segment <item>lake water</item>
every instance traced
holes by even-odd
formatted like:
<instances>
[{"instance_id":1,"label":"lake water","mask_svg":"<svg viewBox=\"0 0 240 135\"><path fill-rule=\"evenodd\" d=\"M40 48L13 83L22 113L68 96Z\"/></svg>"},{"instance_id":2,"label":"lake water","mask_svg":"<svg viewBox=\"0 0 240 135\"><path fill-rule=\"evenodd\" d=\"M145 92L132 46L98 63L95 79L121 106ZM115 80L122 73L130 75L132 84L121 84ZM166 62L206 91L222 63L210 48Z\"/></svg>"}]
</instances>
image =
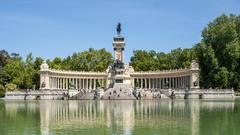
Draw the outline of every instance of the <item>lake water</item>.
<instances>
[{"instance_id":1,"label":"lake water","mask_svg":"<svg viewBox=\"0 0 240 135\"><path fill-rule=\"evenodd\" d=\"M75 101L49 100L30 101L16 100L0 100L0 135L63 135L67 134L84 135L148 135L240 135L240 100L175 100L146 100L138 101L130 100L104 101L82 100Z\"/></svg>"}]
</instances>

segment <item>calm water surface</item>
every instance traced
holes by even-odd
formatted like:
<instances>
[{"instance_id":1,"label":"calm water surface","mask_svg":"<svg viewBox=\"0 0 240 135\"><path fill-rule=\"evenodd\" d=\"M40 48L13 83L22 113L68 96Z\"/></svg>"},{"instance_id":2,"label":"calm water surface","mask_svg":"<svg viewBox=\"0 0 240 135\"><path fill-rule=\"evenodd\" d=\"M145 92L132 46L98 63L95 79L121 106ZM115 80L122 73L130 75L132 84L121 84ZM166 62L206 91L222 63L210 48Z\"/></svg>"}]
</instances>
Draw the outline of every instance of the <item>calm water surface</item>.
<instances>
[{"instance_id":1,"label":"calm water surface","mask_svg":"<svg viewBox=\"0 0 240 135\"><path fill-rule=\"evenodd\" d=\"M160 100L128 101L124 100L120 101L94 101L90 100L82 101L57 101L47 100L33 101L11 100L0 100L0 135L63 135L67 134L86 135L116 135L120 134L129 135L169 135L173 134L178 135L240 135L240 100L175 100Z\"/></svg>"}]
</instances>

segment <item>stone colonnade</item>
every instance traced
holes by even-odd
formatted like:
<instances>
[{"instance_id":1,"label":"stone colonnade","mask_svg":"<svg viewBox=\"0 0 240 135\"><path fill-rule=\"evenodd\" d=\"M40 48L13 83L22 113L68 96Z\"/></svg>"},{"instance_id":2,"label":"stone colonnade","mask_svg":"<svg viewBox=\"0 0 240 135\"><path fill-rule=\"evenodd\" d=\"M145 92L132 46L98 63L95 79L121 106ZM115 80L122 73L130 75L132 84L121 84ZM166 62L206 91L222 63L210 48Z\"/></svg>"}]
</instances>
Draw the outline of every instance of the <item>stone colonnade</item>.
<instances>
[{"instance_id":1,"label":"stone colonnade","mask_svg":"<svg viewBox=\"0 0 240 135\"><path fill-rule=\"evenodd\" d=\"M105 89L106 85L106 78L73 78L57 77L49 77L49 88L52 89L69 89L71 83L72 84L75 86L75 89L96 89L98 87L104 87Z\"/></svg>"},{"instance_id":2,"label":"stone colonnade","mask_svg":"<svg viewBox=\"0 0 240 135\"><path fill-rule=\"evenodd\" d=\"M50 89L54 90L57 89L61 90L74 89L81 90L79 89L84 89L93 90L98 88L96 87L106 88L107 82L107 74L102 72L85 72L67 71L55 70L47 69L43 69L45 70L41 70L40 79L40 89Z\"/></svg>"},{"instance_id":3,"label":"stone colonnade","mask_svg":"<svg viewBox=\"0 0 240 135\"><path fill-rule=\"evenodd\" d=\"M133 82L134 80L133 86L142 89L169 89L167 88L176 89L183 89L190 88L190 76L180 76L176 77L134 77Z\"/></svg>"},{"instance_id":4,"label":"stone colonnade","mask_svg":"<svg viewBox=\"0 0 240 135\"><path fill-rule=\"evenodd\" d=\"M192 63L190 68L174 70L155 71L143 72L134 72L128 73L129 77L127 79L123 77L119 79L123 79L123 85L126 81L128 79L133 88L148 89L189 89L193 90L195 89L199 89L199 71L197 63ZM81 89L95 89L98 87L108 88L110 82L117 78L111 76L106 72L85 72L67 71L55 70L49 69L47 64L45 63L41 65L40 76L40 89L53 89L66 90L72 88L80 90Z\"/></svg>"}]
</instances>

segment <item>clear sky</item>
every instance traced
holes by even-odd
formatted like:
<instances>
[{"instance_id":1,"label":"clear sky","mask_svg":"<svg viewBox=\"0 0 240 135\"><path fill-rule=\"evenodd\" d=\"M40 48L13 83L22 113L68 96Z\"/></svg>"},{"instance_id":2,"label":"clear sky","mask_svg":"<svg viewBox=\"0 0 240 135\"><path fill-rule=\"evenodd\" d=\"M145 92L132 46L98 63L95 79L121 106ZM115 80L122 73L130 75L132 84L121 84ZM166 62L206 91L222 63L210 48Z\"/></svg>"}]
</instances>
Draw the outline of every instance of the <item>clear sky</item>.
<instances>
[{"instance_id":1,"label":"clear sky","mask_svg":"<svg viewBox=\"0 0 240 135\"><path fill-rule=\"evenodd\" d=\"M113 52L112 45L112 39L116 34L115 28L118 22L122 23L123 35L126 40L126 47L125 51L126 59L125 61L128 62L134 50L139 49L160 51L167 52L179 47L184 48L190 47L201 40L201 31L208 23L216 17L224 13L227 14L231 13L240 14L240 0L0 0L0 49L4 49L11 53L15 52L24 57L32 51L34 57L39 56L45 59L52 59L57 56L64 57L68 56L75 52L86 50L91 47L96 49L105 48L109 51Z\"/></svg>"}]
</instances>

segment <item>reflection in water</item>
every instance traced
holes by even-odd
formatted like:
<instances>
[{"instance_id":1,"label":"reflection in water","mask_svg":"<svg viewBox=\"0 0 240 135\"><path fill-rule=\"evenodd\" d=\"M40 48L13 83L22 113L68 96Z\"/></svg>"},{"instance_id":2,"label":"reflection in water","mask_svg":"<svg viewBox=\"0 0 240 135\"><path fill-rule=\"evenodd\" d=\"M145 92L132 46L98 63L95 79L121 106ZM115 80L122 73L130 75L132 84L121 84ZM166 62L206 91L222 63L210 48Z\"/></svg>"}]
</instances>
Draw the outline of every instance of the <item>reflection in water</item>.
<instances>
[{"instance_id":1,"label":"reflection in water","mask_svg":"<svg viewBox=\"0 0 240 135\"><path fill-rule=\"evenodd\" d=\"M131 100L113 101L94 101L90 100L82 101L54 101L42 100L40 101L0 101L0 117L5 123L0 124L0 131L2 127L6 128L13 122L19 121L24 123L23 118L28 118L26 125L31 125L28 130L35 132L32 134L40 134L44 135L49 134L123 134L129 135L134 134L189 134L196 135L206 133L201 127L206 128L201 123L206 121L205 116L205 112L209 113L218 111L223 112L234 112L235 106L235 101L222 101L186 100L149 100L135 101ZM17 127L9 129L4 129L5 133L13 132L16 131L21 134L26 133L26 130Z\"/></svg>"}]
</instances>

